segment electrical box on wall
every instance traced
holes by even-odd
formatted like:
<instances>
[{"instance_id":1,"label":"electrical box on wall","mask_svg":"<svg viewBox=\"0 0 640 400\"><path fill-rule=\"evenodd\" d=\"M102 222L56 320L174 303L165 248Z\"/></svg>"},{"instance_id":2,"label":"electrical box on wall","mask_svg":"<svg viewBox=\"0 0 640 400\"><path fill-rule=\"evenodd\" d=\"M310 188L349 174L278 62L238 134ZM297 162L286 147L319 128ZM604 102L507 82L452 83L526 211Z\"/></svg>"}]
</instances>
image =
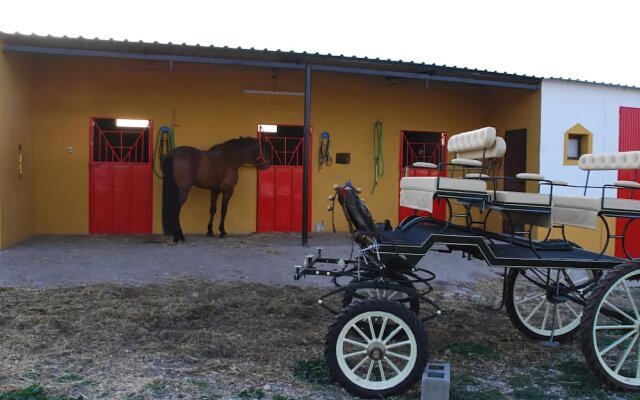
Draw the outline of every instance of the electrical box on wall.
<instances>
[{"instance_id":1,"label":"electrical box on wall","mask_svg":"<svg viewBox=\"0 0 640 400\"><path fill-rule=\"evenodd\" d=\"M350 153L336 153L336 157L335 160L336 164L350 164Z\"/></svg>"}]
</instances>

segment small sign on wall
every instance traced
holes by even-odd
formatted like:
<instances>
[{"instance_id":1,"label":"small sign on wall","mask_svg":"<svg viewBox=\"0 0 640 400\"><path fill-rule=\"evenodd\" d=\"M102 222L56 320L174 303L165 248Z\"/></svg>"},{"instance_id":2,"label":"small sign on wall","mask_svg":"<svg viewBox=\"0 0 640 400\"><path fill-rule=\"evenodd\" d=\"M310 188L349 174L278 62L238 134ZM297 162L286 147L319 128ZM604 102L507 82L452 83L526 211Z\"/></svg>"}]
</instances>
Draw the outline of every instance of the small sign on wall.
<instances>
[{"instance_id":1,"label":"small sign on wall","mask_svg":"<svg viewBox=\"0 0 640 400\"><path fill-rule=\"evenodd\" d=\"M350 164L350 153L336 153L336 157L335 160L336 164Z\"/></svg>"}]
</instances>

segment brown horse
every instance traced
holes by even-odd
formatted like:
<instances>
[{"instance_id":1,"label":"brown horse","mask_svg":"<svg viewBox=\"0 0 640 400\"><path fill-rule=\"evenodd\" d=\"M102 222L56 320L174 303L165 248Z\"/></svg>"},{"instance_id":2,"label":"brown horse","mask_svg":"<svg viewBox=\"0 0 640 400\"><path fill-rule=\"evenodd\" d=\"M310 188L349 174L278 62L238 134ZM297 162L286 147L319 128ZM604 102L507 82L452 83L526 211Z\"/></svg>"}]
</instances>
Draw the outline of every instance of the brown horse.
<instances>
[{"instance_id":1,"label":"brown horse","mask_svg":"<svg viewBox=\"0 0 640 400\"><path fill-rule=\"evenodd\" d=\"M207 235L213 236L212 223L216 208L217 199L220 193L223 195L220 226L220 237L226 236L224 224L228 204L238 179L238 170L241 165L246 164L255 165L264 170L270 166L268 147L266 143L252 137L240 137L213 146L207 151L200 150L189 146L178 147L171 151L162 161L163 178L163 198L162 211L163 229L165 234L172 234L174 242L185 241L179 219L180 210L187 198L189 190L193 186L211 190L211 198L210 215Z\"/></svg>"}]
</instances>

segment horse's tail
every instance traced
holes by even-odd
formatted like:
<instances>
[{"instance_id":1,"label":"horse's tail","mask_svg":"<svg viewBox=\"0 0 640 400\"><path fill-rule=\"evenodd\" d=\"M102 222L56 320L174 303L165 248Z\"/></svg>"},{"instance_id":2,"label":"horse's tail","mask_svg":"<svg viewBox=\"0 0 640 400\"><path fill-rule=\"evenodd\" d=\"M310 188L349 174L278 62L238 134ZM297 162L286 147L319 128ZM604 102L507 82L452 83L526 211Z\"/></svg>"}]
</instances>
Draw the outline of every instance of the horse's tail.
<instances>
[{"instance_id":1,"label":"horse's tail","mask_svg":"<svg viewBox=\"0 0 640 400\"><path fill-rule=\"evenodd\" d=\"M168 155L162 160L163 184L162 189L163 193L162 202L162 215L163 231L165 235L174 234L177 228L178 211L179 205L179 190L175 178L173 170L173 155Z\"/></svg>"}]
</instances>

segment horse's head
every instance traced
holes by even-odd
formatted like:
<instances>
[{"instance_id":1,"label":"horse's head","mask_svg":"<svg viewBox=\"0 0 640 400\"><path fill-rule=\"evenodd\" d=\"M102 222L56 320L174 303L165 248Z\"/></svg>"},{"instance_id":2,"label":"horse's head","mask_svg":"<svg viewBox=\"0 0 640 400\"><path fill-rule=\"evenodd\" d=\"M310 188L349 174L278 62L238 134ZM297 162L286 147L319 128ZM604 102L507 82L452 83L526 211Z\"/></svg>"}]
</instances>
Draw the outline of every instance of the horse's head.
<instances>
[{"instance_id":1,"label":"horse's head","mask_svg":"<svg viewBox=\"0 0 640 400\"><path fill-rule=\"evenodd\" d=\"M270 159L271 151L271 147L268 141L259 139L257 141L257 148L255 158L255 164L258 168L263 170L268 168L271 164Z\"/></svg>"}]
</instances>

